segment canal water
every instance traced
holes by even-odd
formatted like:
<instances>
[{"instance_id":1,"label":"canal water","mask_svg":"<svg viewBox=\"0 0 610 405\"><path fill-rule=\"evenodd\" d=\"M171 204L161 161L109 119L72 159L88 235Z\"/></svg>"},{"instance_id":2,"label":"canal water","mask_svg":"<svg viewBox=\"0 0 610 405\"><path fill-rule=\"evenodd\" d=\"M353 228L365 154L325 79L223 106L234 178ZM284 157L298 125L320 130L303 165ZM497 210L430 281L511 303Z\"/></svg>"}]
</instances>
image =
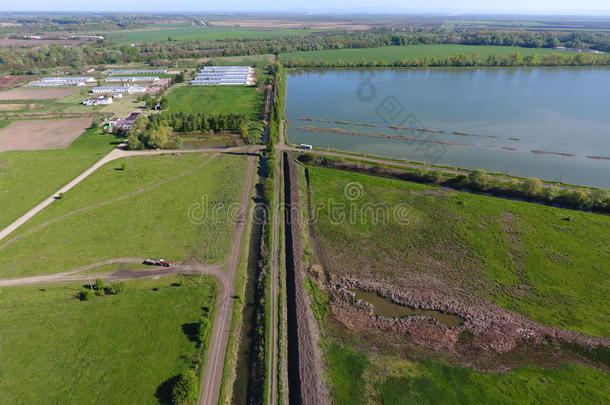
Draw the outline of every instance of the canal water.
<instances>
[{"instance_id":1,"label":"canal water","mask_svg":"<svg viewBox=\"0 0 610 405\"><path fill-rule=\"evenodd\" d=\"M473 169L481 168L489 171L570 183L610 188L610 68L520 68L516 69L386 69L364 70L301 70L289 72L287 76L287 117L290 123L288 133L291 142L311 144L317 147ZM375 135L362 137L363 132ZM401 137L394 140L386 135Z\"/></svg>"}]
</instances>

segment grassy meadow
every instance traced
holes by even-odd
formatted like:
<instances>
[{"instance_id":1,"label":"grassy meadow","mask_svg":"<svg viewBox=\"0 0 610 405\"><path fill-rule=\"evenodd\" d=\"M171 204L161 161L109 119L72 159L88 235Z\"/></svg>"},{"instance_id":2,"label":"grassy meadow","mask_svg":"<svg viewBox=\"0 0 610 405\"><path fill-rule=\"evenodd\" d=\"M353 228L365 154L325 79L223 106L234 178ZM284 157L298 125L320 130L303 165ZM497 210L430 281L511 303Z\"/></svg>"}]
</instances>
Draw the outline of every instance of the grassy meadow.
<instances>
[{"instance_id":1,"label":"grassy meadow","mask_svg":"<svg viewBox=\"0 0 610 405\"><path fill-rule=\"evenodd\" d=\"M0 228L7 226L19 217L55 192L85 170L113 148L113 143L118 141L114 135L98 135L95 130L88 130L73 142L68 148L59 150L21 151L10 151L0 153L0 207ZM45 123L42 119L41 125Z\"/></svg>"},{"instance_id":2,"label":"grassy meadow","mask_svg":"<svg viewBox=\"0 0 610 405\"><path fill-rule=\"evenodd\" d=\"M504 373L487 373L430 360L414 362L391 357L364 353L336 343L330 343L325 349L325 359L327 366L327 379L331 384L332 395L336 405L378 404L391 405L418 404L506 404L556 404L561 403L596 404L605 403L610 400L610 394L606 388L610 382L610 373L576 365L568 365L555 369L545 369L534 367L527 367Z\"/></svg>"},{"instance_id":3,"label":"grassy meadow","mask_svg":"<svg viewBox=\"0 0 610 405\"><path fill-rule=\"evenodd\" d=\"M358 269L358 276L365 277L367 273L401 284L401 274L430 275L441 278L455 287L478 295L482 298L551 326L599 336L610 336L610 308L607 303L610 290L609 246L610 242L610 216L557 208L524 202L446 190L419 184L313 167L310 171L313 204L321 204L330 200L357 208L369 203L389 207L388 222L375 224L367 211L353 221L331 221L328 210L320 209L315 227L322 248L333 265L333 271L340 275L350 275L353 269ZM344 187L351 182L357 182L362 188L362 197L356 201L348 200L344 194ZM407 209L407 224L400 224L391 216L396 205Z\"/></svg>"},{"instance_id":4,"label":"grassy meadow","mask_svg":"<svg viewBox=\"0 0 610 405\"><path fill-rule=\"evenodd\" d=\"M610 217L589 213L549 207L530 203L446 190L419 184L309 166L312 201L316 214L314 222L315 237L328 262L327 270L335 276L346 276L379 281L398 286L409 282L409 276L436 277L456 289L465 289L497 304L549 325L600 336L610 336L609 309L606 298L610 292L607 246L610 241ZM310 280L306 280L305 288L312 300L310 305L322 331L321 345L324 353L325 373L335 403L339 405L374 404L551 404L564 403L597 404L610 401L610 372L574 364L545 368L538 364L499 373L491 373L449 364L414 353L407 355L391 344L382 351L376 341L374 349L367 344L366 331L358 334L344 329L329 313L329 296ZM376 216L362 207L379 207L406 207L406 222L397 223L394 217ZM329 201L335 208L331 219L330 213ZM335 207L345 207L345 217Z\"/></svg>"},{"instance_id":5,"label":"grassy meadow","mask_svg":"<svg viewBox=\"0 0 610 405\"><path fill-rule=\"evenodd\" d=\"M74 297L82 285L66 284L3 288L0 294L0 331L0 388L2 403L21 404L97 404L101 403L124 404L158 404L157 391L163 397L161 386L171 378L187 370L196 353L195 343L185 334L184 326L198 321L203 314L202 307L213 308L217 287L212 278L173 276L152 280L127 281L124 292L118 295L95 297L88 301L80 301Z\"/></svg>"},{"instance_id":6,"label":"grassy meadow","mask_svg":"<svg viewBox=\"0 0 610 405\"><path fill-rule=\"evenodd\" d=\"M483 59L492 54L503 55L509 55L517 52L522 56L533 54L540 56L560 52L549 48L531 48L500 46L443 45L408 45L406 46L391 46L371 48L354 48L286 53L280 55L280 61L287 62L292 60L334 62L339 60L352 62L369 61L381 61L390 62L401 60L432 58L443 58L458 54L475 55Z\"/></svg>"},{"instance_id":7,"label":"grassy meadow","mask_svg":"<svg viewBox=\"0 0 610 405\"><path fill-rule=\"evenodd\" d=\"M188 114L193 113L204 113L212 115L223 114L244 114L254 121L259 118L264 95L256 90L254 87L236 86L183 86L175 88L166 94L168 105L167 111L172 113L181 112Z\"/></svg>"},{"instance_id":8,"label":"grassy meadow","mask_svg":"<svg viewBox=\"0 0 610 405\"><path fill-rule=\"evenodd\" d=\"M281 37L297 35L305 35L316 31L301 29L279 29L275 30L265 29L255 29L235 27L209 26L203 27L180 27L162 28L156 27L136 30L125 30L108 32L108 37L112 40L119 44L142 43L156 43L161 42L176 41L211 40L236 39L245 39L266 38Z\"/></svg>"},{"instance_id":9,"label":"grassy meadow","mask_svg":"<svg viewBox=\"0 0 610 405\"><path fill-rule=\"evenodd\" d=\"M207 263L218 263L226 257L233 235L234 225L229 214L230 204L239 202L247 160L243 156L207 154L182 154L124 158L105 165L0 243L0 279L63 271L113 258L128 257L162 257L173 262L189 258L203 260Z\"/></svg>"}]
</instances>

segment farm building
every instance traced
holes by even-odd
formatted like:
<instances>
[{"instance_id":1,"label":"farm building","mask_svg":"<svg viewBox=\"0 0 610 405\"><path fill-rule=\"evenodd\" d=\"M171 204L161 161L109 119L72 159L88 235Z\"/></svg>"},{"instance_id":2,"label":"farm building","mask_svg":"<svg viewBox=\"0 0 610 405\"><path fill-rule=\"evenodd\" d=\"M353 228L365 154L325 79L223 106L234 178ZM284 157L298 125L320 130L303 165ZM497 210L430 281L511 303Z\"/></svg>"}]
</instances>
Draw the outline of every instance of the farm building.
<instances>
[{"instance_id":1,"label":"farm building","mask_svg":"<svg viewBox=\"0 0 610 405\"><path fill-rule=\"evenodd\" d=\"M95 94L118 93L125 93L130 94L145 93L147 90L147 88L143 86L137 86L125 85L123 86L105 86L93 87L92 92Z\"/></svg>"},{"instance_id":2,"label":"farm building","mask_svg":"<svg viewBox=\"0 0 610 405\"><path fill-rule=\"evenodd\" d=\"M255 81L254 73L254 69L249 66L207 66L199 71L190 83L192 85L253 85Z\"/></svg>"},{"instance_id":3,"label":"farm building","mask_svg":"<svg viewBox=\"0 0 610 405\"><path fill-rule=\"evenodd\" d=\"M147 77L137 77L139 76L131 77L116 76L114 77L109 77L104 80L107 82L152 82L160 80L159 77L155 77L151 76Z\"/></svg>"},{"instance_id":4,"label":"farm building","mask_svg":"<svg viewBox=\"0 0 610 405\"><path fill-rule=\"evenodd\" d=\"M127 130L131 128L141 113L139 112L132 112L130 115L122 119L110 121L109 126L110 130L114 132L121 129L123 130Z\"/></svg>"},{"instance_id":5,"label":"farm building","mask_svg":"<svg viewBox=\"0 0 610 405\"><path fill-rule=\"evenodd\" d=\"M28 83L28 87L48 87L71 86L84 86L86 83L95 81L94 77L73 77L70 76L66 77L44 77L36 81Z\"/></svg>"},{"instance_id":6,"label":"farm building","mask_svg":"<svg viewBox=\"0 0 610 405\"><path fill-rule=\"evenodd\" d=\"M109 105L113 103L113 99L114 98L110 97L98 96L100 97L94 97L83 100L82 104L85 105L89 106L102 105Z\"/></svg>"},{"instance_id":7,"label":"farm building","mask_svg":"<svg viewBox=\"0 0 610 405\"><path fill-rule=\"evenodd\" d=\"M120 70L113 69L109 69L105 71L104 70L103 74L108 75L119 75L124 74L122 75L137 74L162 74L168 71L165 69L118 69Z\"/></svg>"}]
</instances>

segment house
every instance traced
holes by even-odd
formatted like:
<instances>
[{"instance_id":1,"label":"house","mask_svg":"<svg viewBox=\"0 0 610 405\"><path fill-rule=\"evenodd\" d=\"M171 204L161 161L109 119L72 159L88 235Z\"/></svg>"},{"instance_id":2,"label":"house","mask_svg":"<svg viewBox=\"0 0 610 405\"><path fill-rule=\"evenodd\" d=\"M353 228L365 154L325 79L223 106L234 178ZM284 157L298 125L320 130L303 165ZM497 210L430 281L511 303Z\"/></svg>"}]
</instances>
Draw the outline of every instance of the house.
<instances>
[{"instance_id":1,"label":"house","mask_svg":"<svg viewBox=\"0 0 610 405\"><path fill-rule=\"evenodd\" d=\"M113 99L114 98L110 97L98 96L100 97L94 97L83 100L82 104L90 106L101 105L109 105L113 103Z\"/></svg>"},{"instance_id":2,"label":"house","mask_svg":"<svg viewBox=\"0 0 610 405\"><path fill-rule=\"evenodd\" d=\"M131 128L139 116L140 116L141 112L132 112L130 115L122 119L110 121L108 124L110 131L115 132L119 130L127 130Z\"/></svg>"}]
</instances>

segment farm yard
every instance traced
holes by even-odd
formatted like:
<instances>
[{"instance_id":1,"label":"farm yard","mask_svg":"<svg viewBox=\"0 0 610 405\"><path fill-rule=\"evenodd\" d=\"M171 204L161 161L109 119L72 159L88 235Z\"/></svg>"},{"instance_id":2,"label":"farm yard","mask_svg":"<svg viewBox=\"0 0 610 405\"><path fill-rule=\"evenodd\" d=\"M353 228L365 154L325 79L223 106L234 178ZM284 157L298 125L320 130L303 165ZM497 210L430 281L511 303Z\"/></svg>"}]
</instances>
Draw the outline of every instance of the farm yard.
<instances>
[{"instance_id":1,"label":"farm yard","mask_svg":"<svg viewBox=\"0 0 610 405\"><path fill-rule=\"evenodd\" d=\"M2 401L8 403L98 403L100 398L115 404L156 404L167 401L168 383L179 374L187 371L198 350L189 326L197 323L202 316L212 314L218 285L209 277L167 276L152 280L135 280L126 282L124 292L116 295L96 296L88 301L79 301L75 294L84 287L79 284L61 284L3 288L0 297L1 318L0 359Z\"/></svg>"},{"instance_id":2,"label":"farm yard","mask_svg":"<svg viewBox=\"0 0 610 405\"><path fill-rule=\"evenodd\" d=\"M442 189L419 184L309 166L308 171L313 217L311 238L305 248L305 261L310 263L306 288L313 302L312 307L323 331L322 341L331 389L337 405L376 402L400 404L424 397L423 403L467 403L475 398L487 398L487 402L510 403L520 396L513 391L528 384L527 398L538 398L543 402L557 393L576 402L606 402L609 394L596 388L610 383L603 355L593 363L570 346L540 343L534 336L557 336L578 345L594 341L601 345L610 332L606 301L610 276L607 269L610 220L607 216ZM362 291L378 294L402 305L440 311L463 317L462 325L450 329L420 318L376 318L378 307L354 302L350 291ZM518 343L512 332L517 324L532 329L531 343ZM326 201L348 208L348 212L330 214ZM406 223L391 216L396 207L404 207ZM575 379L582 384L582 390L572 387ZM356 198L348 191L348 187L357 188ZM494 335L493 328L499 328L501 335ZM532 380L553 382L531 384Z\"/></svg>"},{"instance_id":3,"label":"farm yard","mask_svg":"<svg viewBox=\"0 0 610 405\"><path fill-rule=\"evenodd\" d=\"M71 119L35 120L20 120L14 121L0 130L0 152L15 150L35 150L62 149L67 147L91 125L91 118L75 118Z\"/></svg>"},{"instance_id":4,"label":"farm yard","mask_svg":"<svg viewBox=\"0 0 610 405\"><path fill-rule=\"evenodd\" d=\"M227 207L239 200L246 166L246 158L234 155L202 154L153 156L124 158L105 165L6 239L0 242L0 278L6 278L58 272L118 257L144 257L150 255L164 257L170 261L189 260L205 260L206 264L219 263L227 257L234 226L228 213L211 211L216 207ZM189 217L189 209L194 204L202 205L196 221ZM108 235L121 235L116 238L108 238Z\"/></svg>"}]
</instances>

